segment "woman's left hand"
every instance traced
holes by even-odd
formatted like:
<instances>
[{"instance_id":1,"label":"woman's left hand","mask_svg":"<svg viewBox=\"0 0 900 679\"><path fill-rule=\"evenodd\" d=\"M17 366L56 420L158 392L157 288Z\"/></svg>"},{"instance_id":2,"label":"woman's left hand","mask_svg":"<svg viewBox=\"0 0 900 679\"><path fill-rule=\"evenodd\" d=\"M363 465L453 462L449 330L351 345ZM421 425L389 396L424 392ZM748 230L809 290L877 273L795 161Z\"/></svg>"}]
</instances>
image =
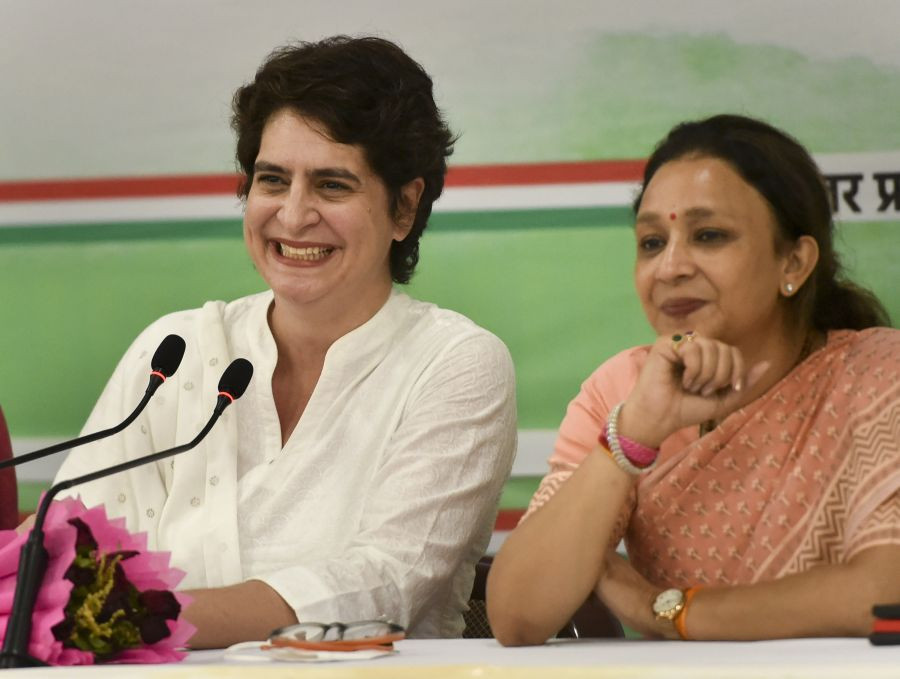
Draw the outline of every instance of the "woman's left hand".
<instances>
[{"instance_id":1,"label":"woman's left hand","mask_svg":"<svg viewBox=\"0 0 900 679\"><path fill-rule=\"evenodd\" d=\"M677 631L671 623L658 621L652 611L652 606L657 596L663 590L648 581L631 565L629 561L614 551L610 551L606 556L604 570L595 590L598 596L622 624L648 638L663 638L678 639Z\"/></svg>"}]
</instances>

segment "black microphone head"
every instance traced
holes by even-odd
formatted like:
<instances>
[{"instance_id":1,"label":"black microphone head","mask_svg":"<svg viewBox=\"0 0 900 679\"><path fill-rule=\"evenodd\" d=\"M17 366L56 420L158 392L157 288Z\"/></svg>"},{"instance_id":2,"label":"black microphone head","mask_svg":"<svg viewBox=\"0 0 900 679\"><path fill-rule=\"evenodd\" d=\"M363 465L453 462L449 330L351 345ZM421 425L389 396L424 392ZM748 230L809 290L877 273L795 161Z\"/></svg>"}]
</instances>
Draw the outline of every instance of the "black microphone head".
<instances>
[{"instance_id":1,"label":"black microphone head","mask_svg":"<svg viewBox=\"0 0 900 679\"><path fill-rule=\"evenodd\" d=\"M151 362L151 371L159 372L167 378L174 374L178 368L185 352L185 341L179 336L174 334L170 334L163 339L153 356Z\"/></svg>"},{"instance_id":2,"label":"black microphone head","mask_svg":"<svg viewBox=\"0 0 900 679\"><path fill-rule=\"evenodd\" d=\"M231 396L235 400L241 397L245 391L249 383L253 373L253 366L247 359L239 358L231 362L224 372L218 384L219 392L224 392Z\"/></svg>"}]
</instances>

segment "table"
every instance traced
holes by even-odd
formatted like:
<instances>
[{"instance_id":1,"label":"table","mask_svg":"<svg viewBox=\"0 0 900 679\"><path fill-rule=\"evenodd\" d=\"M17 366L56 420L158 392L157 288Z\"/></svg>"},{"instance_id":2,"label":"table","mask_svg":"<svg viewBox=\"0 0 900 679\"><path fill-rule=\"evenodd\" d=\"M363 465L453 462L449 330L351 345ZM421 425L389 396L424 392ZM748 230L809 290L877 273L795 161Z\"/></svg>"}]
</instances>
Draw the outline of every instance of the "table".
<instances>
[{"instance_id":1,"label":"table","mask_svg":"<svg viewBox=\"0 0 900 679\"><path fill-rule=\"evenodd\" d=\"M867 640L839 638L743 642L691 642L606 639L588 640L562 640L535 647L505 648L493 640L407 640L397 644L397 654L376 660L333 663L301 663L225 661L223 650L193 652L183 663L158 666L112 666L10 670L3 676L70 678L134 677L138 679L283 679L298 677L305 679L618 679L755 679L760 677L784 679L851 679L864 674L865 679L900 678L900 647L872 647Z\"/></svg>"}]
</instances>

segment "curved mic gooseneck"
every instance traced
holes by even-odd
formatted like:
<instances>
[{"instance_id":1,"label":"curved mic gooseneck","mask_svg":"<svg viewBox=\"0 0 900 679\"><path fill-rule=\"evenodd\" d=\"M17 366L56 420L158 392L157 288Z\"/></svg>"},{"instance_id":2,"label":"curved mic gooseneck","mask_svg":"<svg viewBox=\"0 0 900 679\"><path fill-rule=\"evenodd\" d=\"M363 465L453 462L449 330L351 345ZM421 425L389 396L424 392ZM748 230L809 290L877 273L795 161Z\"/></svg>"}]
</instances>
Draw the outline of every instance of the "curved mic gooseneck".
<instances>
[{"instance_id":1,"label":"curved mic gooseneck","mask_svg":"<svg viewBox=\"0 0 900 679\"><path fill-rule=\"evenodd\" d=\"M71 440L62 442L46 448L0 462L0 469L11 467L41 458L113 435L123 430L137 418L161 384L176 371L180 364L185 350L185 342L179 335L170 334L163 339L152 358L149 384L142 399L134 410L126 419L116 426Z\"/></svg>"},{"instance_id":2,"label":"curved mic gooseneck","mask_svg":"<svg viewBox=\"0 0 900 679\"><path fill-rule=\"evenodd\" d=\"M15 593L0 656L0 668L27 667L45 664L27 654L32 626L32 614L39 589L47 566L48 554L44 544L43 526L50 503L57 494L74 486L167 458L195 447L210 431L225 409L245 392L253 373L252 364L245 359L239 358L232 362L225 370L218 384L217 402L212 415L198 435L188 443L159 452L154 453L58 483L51 487L41 500L31 532L21 551Z\"/></svg>"}]
</instances>

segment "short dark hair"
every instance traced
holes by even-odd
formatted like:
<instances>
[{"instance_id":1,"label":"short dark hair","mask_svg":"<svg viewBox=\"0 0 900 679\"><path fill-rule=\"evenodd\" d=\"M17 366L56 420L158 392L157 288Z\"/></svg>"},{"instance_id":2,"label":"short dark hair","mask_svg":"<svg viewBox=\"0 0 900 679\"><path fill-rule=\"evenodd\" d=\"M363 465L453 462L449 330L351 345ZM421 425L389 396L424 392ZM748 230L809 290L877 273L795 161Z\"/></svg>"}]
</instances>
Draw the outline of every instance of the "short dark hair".
<instances>
[{"instance_id":1,"label":"short dark hair","mask_svg":"<svg viewBox=\"0 0 900 679\"><path fill-rule=\"evenodd\" d=\"M824 179L808 151L793 137L763 121L740 115L720 114L706 119L681 123L673 128L654 150L645 168L642 187L632 207L637 215L646 188L657 170L666 163L686 157L695 156L716 158L726 162L768 202L777 223L776 245L794 242L803 235L812 236L818 244L819 258L814 271L795 296L790 298L801 324L823 331L842 328L857 329L890 324L889 315L874 294L846 278L833 242L834 225L829 195Z\"/></svg>"},{"instance_id":2,"label":"short dark hair","mask_svg":"<svg viewBox=\"0 0 900 679\"><path fill-rule=\"evenodd\" d=\"M318 121L335 142L360 146L368 163L387 188L392 216L396 219L400 213L400 188L420 176L424 181L424 187L410 231L404 240L391 243L390 266L392 279L398 283L408 283L419 259L419 240L430 216L433 203L442 193L447 165L455 140L434 100L432 80L423 68L394 43L377 37L334 36L317 42L303 42L278 48L267 57L250 83L238 89L234 95L232 125L237 135L236 160L244 176L238 192L243 199L249 194L264 127L273 114L286 109Z\"/></svg>"}]
</instances>

